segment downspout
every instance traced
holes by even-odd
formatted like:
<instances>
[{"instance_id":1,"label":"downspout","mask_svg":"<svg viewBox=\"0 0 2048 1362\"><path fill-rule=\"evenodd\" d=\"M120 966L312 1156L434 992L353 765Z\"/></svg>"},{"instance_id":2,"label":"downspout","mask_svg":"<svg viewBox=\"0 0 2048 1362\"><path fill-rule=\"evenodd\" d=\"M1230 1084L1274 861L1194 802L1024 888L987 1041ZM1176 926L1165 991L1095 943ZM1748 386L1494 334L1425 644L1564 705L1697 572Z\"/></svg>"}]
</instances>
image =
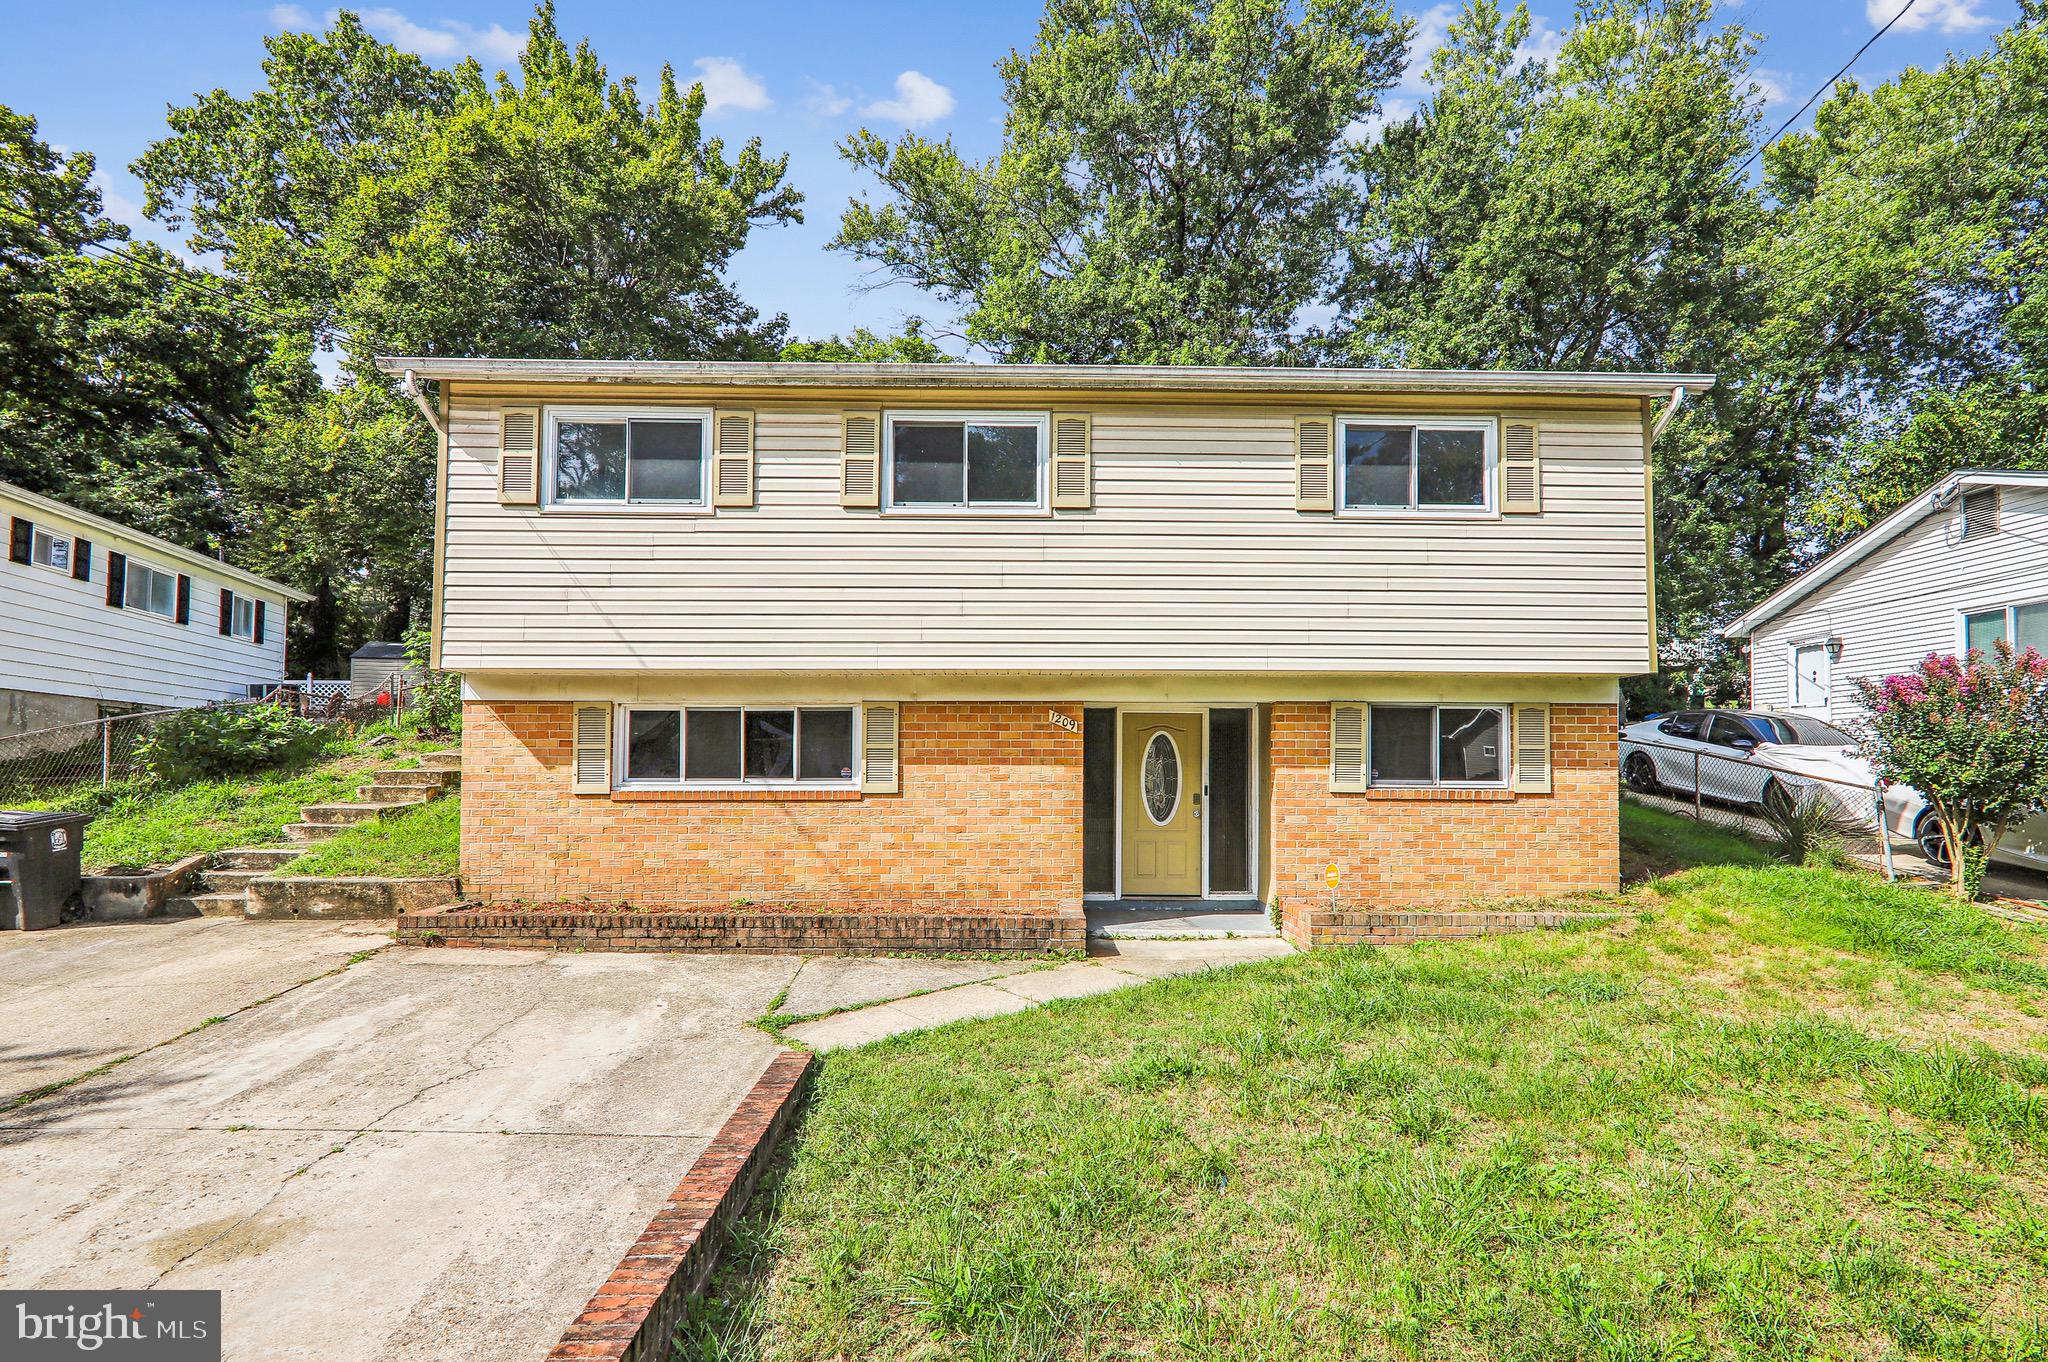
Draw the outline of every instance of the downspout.
<instances>
[{"instance_id":1,"label":"downspout","mask_svg":"<svg viewBox=\"0 0 2048 1362\"><path fill-rule=\"evenodd\" d=\"M1665 408L1649 426L1643 444L1646 571L1646 584L1648 604L1648 668L1653 674L1661 669L1661 660L1657 627L1657 607L1654 502L1654 469L1651 455L1654 444L1684 401L1687 393L1685 385L1675 385ZM1649 403L1646 398L1642 405L1644 419L1648 419Z\"/></svg>"},{"instance_id":2,"label":"downspout","mask_svg":"<svg viewBox=\"0 0 2048 1362\"><path fill-rule=\"evenodd\" d=\"M1674 387L1667 405L1657 418L1647 440L1652 447L1670 421L1684 403L1689 389L1682 385ZM1645 458L1649 457L1649 449L1646 445ZM411 376L409 370L407 377L409 382Z\"/></svg>"},{"instance_id":3,"label":"downspout","mask_svg":"<svg viewBox=\"0 0 2048 1362\"><path fill-rule=\"evenodd\" d=\"M420 388L415 371L408 369L403 372L400 389L412 399L437 434L445 439L447 432L437 411Z\"/></svg>"}]
</instances>

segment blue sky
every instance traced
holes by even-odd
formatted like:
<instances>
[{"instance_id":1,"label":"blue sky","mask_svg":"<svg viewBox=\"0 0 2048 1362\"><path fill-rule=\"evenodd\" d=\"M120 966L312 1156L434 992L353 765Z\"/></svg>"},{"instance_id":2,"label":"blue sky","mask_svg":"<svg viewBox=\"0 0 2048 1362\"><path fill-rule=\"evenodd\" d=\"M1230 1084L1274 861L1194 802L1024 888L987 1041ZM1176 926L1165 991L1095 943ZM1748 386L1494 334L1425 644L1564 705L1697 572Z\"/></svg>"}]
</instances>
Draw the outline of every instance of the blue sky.
<instances>
[{"instance_id":1,"label":"blue sky","mask_svg":"<svg viewBox=\"0 0 2048 1362\"><path fill-rule=\"evenodd\" d=\"M859 127L952 136L966 155L987 156L998 146L1002 108L994 64L1007 50L1028 48L1042 5L1026 0L812 4L649 3L645 0L559 0L558 25L569 41L588 36L614 76L637 74L648 89L663 63L706 83L712 132L735 142L758 135L769 152L789 154L791 179L807 196L805 225L757 232L732 271L744 295L765 313L787 312L796 334L817 336L861 325L893 330L911 313L949 324L945 307L901 286L863 293L857 264L825 249L845 201L865 187L837 157L837 142ZM107 3L0 0L0 101L38 118L44 139L98 156L109 213L158 237L139 215L140 189L125 168L165 128L165 108L216 86L244 94L260 81L261 37L285 27L320 27L329 11L323 4ZM1774 97L1767 114L1774 126L1894 13L1904 0L1748 0L1724 5L1724 14L1763 34L1762 78ZM531 12L515 0L398 0L357 9L375 33L443 65L474 53L491 68L511 63ZM2018 14L2016 0L1916 0L1910 13L1865 56L1856 73L1867 82L1938 60L1949 50L1979 50ZM1455 11L1452 5L1407 4L1401 9L1418 20L1418 57ZM1551 41L1570 16L1569 0L1538 0L1538 41ZM1412 76L1389 102L1400 113L1421 94Z\"/></svg>"}]
</instances>

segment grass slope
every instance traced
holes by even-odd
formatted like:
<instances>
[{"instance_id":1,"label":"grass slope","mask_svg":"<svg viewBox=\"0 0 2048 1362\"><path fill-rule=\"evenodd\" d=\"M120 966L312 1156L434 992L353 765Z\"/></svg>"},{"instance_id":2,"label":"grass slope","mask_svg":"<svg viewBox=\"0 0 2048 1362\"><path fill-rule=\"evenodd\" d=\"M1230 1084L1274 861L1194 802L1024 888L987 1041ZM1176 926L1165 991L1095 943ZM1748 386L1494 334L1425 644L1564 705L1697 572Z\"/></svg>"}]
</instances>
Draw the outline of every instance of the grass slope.
<instances>
[{"instance_id":1,"label":"grass slope","mask_svg":"<svg viewBox=\"0 0 2048 1362\"><path fill-rule=\"evenodd\" d=\"M1669 830L1636 810L1627 835L1668 863L1699 861L1630 894L1631 920L1598 930L1324 952L1182 978L828 1055L784 1168L743 1226L716 1289L679 1344L678 1358L1331 1358L2043 1358L2048 1341L2048 940L1935 894L1830 871L1768 866L1749 844L1690 827Z\"/></svg>"},{"instance_id":2,"label":"grass slope","mask_svg":"<svg viewBox=\"0 0 2048 1362\"><path fill-rule=\"evenodd\" d=\"M417 763L417 752L447 746L445 741L424 742L401 719L368 726L353 735L338 730L324 751L312 760L243 777L166 788L140 779L103 789L94 784L22 807L70 809L90 813L82 854L87 873L165 865L186 856L242 846L282 843L285 825L299 821L303 805L351 801L373 768Z\"/></svg>"},{"instance_id":3,"label":"grass slope","mask_svg":"<svg viewBox=\"0 0 2048 1362\"><path fill-rule=\"evenodd\" d=\"M448 795L416 808L372 822L354 825L279 869L281 875L418 877L455 875L458 865L460 800L458 795Z\"/></svg>"}]
</instances>

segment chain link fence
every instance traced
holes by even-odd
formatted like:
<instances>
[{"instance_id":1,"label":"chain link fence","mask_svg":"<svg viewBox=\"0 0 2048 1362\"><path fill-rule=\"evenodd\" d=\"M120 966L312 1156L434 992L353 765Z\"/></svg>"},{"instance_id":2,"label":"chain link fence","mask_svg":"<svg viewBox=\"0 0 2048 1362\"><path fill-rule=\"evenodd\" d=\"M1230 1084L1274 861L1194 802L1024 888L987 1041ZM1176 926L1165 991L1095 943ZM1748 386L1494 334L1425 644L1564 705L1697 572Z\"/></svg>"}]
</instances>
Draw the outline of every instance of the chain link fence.
<instances>
[{"instance_id":1,"label":"chain link fence","mask_svg":"<svg viewBox=\"0 0 2048 1362\"><path fill-rule=\"evenodd\" d=\"M1895 879L1892 836L1886 820L1881 786L1817 774L1774 763L1765 756L1717 753L1696 746L1623 737L1620 745L1621 775L1625 788L1636 801L1760 840L1780 843L1787 822L1804 811L1808 829L1825 835L1849 855L1874 861Z\"/></svg>"}]
</instances>

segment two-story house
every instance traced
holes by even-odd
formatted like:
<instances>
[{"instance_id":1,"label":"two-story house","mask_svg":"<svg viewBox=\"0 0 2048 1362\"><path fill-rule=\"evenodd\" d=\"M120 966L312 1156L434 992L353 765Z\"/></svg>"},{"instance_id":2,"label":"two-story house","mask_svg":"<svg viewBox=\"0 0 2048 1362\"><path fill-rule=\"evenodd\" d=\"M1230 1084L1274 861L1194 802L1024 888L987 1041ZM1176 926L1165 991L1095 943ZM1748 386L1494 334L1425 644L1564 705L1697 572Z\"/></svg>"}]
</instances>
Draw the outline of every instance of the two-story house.
<instances>
[{"instance_id":1,"label":"two-story house","mask_svg":"<svg viewBox=\"0 0 2048 1362\"><path fill-rule=\"evenodd\" d=\"M1073 922L1085 901L1181 899L1276 903L1294 940L1341 939L1344 912L1615 887L1618 874L1616 744L1619 679L1655 667L1646 455L1659 400L1710 385L1709 376L1208 368L551 361L388 358L384 370L437 383L444 436L435 629L439 664L466 678L462 876L475 898L693 909L787 908L869 915L999 913Z\"/></svg>"}]
</instances>

